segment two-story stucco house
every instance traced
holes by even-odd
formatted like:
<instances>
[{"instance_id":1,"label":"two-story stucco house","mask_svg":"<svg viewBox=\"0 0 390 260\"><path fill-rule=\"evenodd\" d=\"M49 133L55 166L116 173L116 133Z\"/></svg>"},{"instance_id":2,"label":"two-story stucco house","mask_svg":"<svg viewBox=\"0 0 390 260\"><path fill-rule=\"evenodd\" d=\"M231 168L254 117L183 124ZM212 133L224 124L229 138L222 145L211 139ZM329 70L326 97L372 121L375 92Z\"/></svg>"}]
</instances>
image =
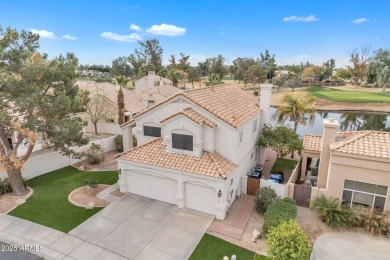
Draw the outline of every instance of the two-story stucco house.
<instances>
[{"instance_id":1,"label":"two-story stucco house","mask_svg":"<svg viewBox=\"0 0 390 260\"><path fill-rule=\"evenodd\" d=\"M136 115L133 120L128 122L121 126L124 137L124 149L131 149L132 132L137 137L138 146L117 156L119 172L120 191L132 193L177 205L181 208L189 208L214 215L219 219L224 219L227 211L237 195L241 193L242 177L247 175L251 168L265 161L265 151L260 152L255 144L261 129L268 119L269 108L272 85L262 85L260 102L251 92L247 92L236 86L230 85L222 85L179 93L165 100Z\"/></svg>"}]
</instances>

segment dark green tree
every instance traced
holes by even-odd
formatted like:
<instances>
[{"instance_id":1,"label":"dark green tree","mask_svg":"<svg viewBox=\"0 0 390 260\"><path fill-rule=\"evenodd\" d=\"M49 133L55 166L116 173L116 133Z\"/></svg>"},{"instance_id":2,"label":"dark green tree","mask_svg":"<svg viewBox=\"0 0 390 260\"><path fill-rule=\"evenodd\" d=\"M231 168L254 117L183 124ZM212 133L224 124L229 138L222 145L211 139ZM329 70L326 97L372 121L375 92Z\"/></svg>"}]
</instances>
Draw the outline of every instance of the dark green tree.
<instances>
[{"instance_id":1,"label":"dark green tree","mask_svg":"<svg viewBox=\"0 0 390 260\"><path fill-rule=\"evenodd\" d=\"M275 55L271 55L267 49L266 49L264 54L262 53L260 53L260 59L258 59L258 62L261 67L263 67L266 72L266 75L267 79L272 79L275 75L275 73L277 66L275 59Z\"/></svg>"},{"instance_id":2,"label":"dark green tree","mask_svg":"<svg viewBox=\"0 0 390 260\"><path fill-rule=\"evenodd\" d=\"M225 62L225 58L221 55L217 55L219 56L207 59L209 64L209 73L212 74L216 74L220 76L220 80L221 79L228 73L228 69L227 68L224 64Z\"/></svg>"},{"instance_id":3,"label":"dark green tree","mask_svg":"<svg viewBox=\"0 0 390 260\"><path fill-rule=\"evenodd\" d=\"M273 150L277 153L277 158L281 161L284 156L295 151L301 154L302 146L302 141L299 136L299 135L294 132L294 130L286 126L280 126L274 127L267 125L265 125L260 136L257 141L257 145L269 148Z\"/></svg>"},{"instance_id":4,"label":"dark green tree","mask_svg":"<svg viewBox=\"0 0 390 260\"><path fill-rule=\"evenodd\" d=\"M118 76L122 75L126 77L130 77L133 75L131 67L127 58L128 57L120 57L112 61L112 65L111 74L114 76Z\"/></svg>"},{"instance_id":5,"label":"dark green tree","mask_svg":"<svg viewBox=\"0 0 390 260\"><path fill-rule=\"evenodd\" d=\"M79 154L70 149L71 145L85 145L88 141L83 135L83 122L81 118L73 115L85 111L88 100L88 93L80 91L75 82L77 75L76 71L78 63L77 59L72 53L49 60L46 55L38 53L39 43L39 35L24 31L19 32L10 28L4 31L0 26L0 155L0 168L7 170L9 182L14 195L22 195L26 193L21 173L21 169L31 155L39 135L43 138L44 142L65 155L79 157ZM26 154L18 156L16 151L25 138L28 142L28 148ZM12 137L16 138L13 143L8 142Z\"/></svg>"},{"instance_id":6,"label":"dark green tree","mask_svg":"<svg viewBox=\"0 0 390 260\"><path fill-rule=\"evenodd\" d=\"M201 79L201 72L199 67L190 67L188 70L188 79L192 84L193 89L194 87L194 83L195 81L199 82Z\"/></svg>"},{"instance_id":7,"label":"dark green tree","mask_svg":"<svg viewBox=\"0 0 390 260\"><path fill-rule=\"evenodd\" d=\"M139 70L143 65L148 64L153 64L157 73L163 68L162 64L162 60L163 50L159 43L158 39L150 39L152 40L138 41L139 47L138 49L135 49L134 53L129 56L128 59L131 64L133 68L134 74L139 74Z\"/></svg>"},{"instance_id":8,"label":"dark green tree","mask_svg":"<svg viewBox=\"0 0 390 260\"><path fill-rule=\"evenodd\" d=\"M335 59L331 58L333 59L328 60L324 63L323 64L323 69L324 67L323 73L323 77L324 79L328 79L331 78L333 70L334 70L335 66Z\"/></svg>"}]
</instances>

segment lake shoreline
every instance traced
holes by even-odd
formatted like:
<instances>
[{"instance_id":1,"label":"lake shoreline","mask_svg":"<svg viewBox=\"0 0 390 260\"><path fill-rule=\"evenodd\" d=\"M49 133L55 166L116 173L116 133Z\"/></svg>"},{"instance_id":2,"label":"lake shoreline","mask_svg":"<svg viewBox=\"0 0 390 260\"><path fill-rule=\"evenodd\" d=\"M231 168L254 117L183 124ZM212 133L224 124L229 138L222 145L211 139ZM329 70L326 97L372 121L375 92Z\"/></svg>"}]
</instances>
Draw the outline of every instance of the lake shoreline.
<instances>
[{"instance_id":1,"label":"lake shoreline","mask_svg":"<svg viewBox=\"0 0 390 260\"><path fill-rule=\"evenodd\" d=\"M382 114L390 114L390 110L385 110L381 109L381 110L368 109L344 108L346 107L341 108L337 108L319 107L315 107L315 111L322 112L361 112L365 113ZM280 107L277 105L271 105L271 107L276 108Z\"/></svg>"}]
</instances>

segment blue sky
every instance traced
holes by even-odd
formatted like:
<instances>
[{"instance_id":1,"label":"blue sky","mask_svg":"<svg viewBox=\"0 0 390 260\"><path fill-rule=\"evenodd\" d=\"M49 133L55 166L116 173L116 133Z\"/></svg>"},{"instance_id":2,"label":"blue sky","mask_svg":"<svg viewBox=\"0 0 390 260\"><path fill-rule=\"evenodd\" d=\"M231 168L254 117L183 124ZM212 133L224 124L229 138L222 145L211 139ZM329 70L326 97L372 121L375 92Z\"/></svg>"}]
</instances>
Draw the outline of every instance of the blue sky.
<instances>
[{"instance_id":1,"label":"blue sky","mask_svg":"<svg viewBox=\"0 0 390 260\"><path fill-rule=\"evenodd\" d=\"M164 50L164 60L166 64L170 55L182 52L191 55L191 61L193 65L206 58L221 54L230 62L238 57L256 57L267 48L275 55L278 64L297 64L301 61L309 61L319 64L330 58L335 58L337 66L345 66L348 62L348 55L351 50L366 45L375 50L379 48L390 48L390 0L367 1L363 0L313 0L299 1L295 0L219 1L104 1L85 1L1 0L0 11L0 26L5 27L9 26L17 29L33 30L41 35L41 51L48 53L52 57L69 52L74 52L82 64L102 64L111 65L111 61L120 56L128 56L138 47L137 39L148 39L157 38Z\"/></svg>"}]
</instances>

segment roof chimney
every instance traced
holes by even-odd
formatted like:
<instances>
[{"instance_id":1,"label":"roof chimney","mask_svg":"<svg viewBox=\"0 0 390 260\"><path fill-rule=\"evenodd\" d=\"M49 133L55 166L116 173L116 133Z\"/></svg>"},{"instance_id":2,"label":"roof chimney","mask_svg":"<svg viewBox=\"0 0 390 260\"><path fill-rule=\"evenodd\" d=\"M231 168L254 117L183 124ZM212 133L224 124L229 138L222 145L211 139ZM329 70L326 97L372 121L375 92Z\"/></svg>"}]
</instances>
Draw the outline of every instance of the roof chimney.
<instances>
[{"instance_id":1,"label":"roof chimney","mask_svg":"<svg viewBox=\"0 0 390 260\"><path fill-rule=\"evenodd\" d=\"M337 129L339 126L339 124L336 119L335 121L333 118L325 119L324 120L324 127L322 141L322 149L320 157L320 161L318 173L317 187L319 188L326 189L327 183L329 166L330 158L330 144L335 142L336 141Z\"/></svg>"},{"instance_id":2,"label":"roof chimney","mask_svg":"<svg viewBox=\"0 0 390 260\"><path fill-rule=\"evenodd\" d=\"M153 71L148 71L147 80L147 88L151 88L154 87L154 80L155 72Z\"/></svg>"},{"instance_id":3,"label":"roof chimney","mask_svg":"<svg viewBox=\"0 0 390 260\"><path fill-rule=\"evenodd\" d=\"M269 124L269 118L271 98L272 89L273 85L271 84L261 84L260 87L261 88L260 95L260 99L259 103L260 109L260 123L259 128L261 131L264 126L264 125ZM260 150L260 159L259 163L262 165L264 164L266 157L266 148L261 147Z\"/></svg>"}]
</instances>

